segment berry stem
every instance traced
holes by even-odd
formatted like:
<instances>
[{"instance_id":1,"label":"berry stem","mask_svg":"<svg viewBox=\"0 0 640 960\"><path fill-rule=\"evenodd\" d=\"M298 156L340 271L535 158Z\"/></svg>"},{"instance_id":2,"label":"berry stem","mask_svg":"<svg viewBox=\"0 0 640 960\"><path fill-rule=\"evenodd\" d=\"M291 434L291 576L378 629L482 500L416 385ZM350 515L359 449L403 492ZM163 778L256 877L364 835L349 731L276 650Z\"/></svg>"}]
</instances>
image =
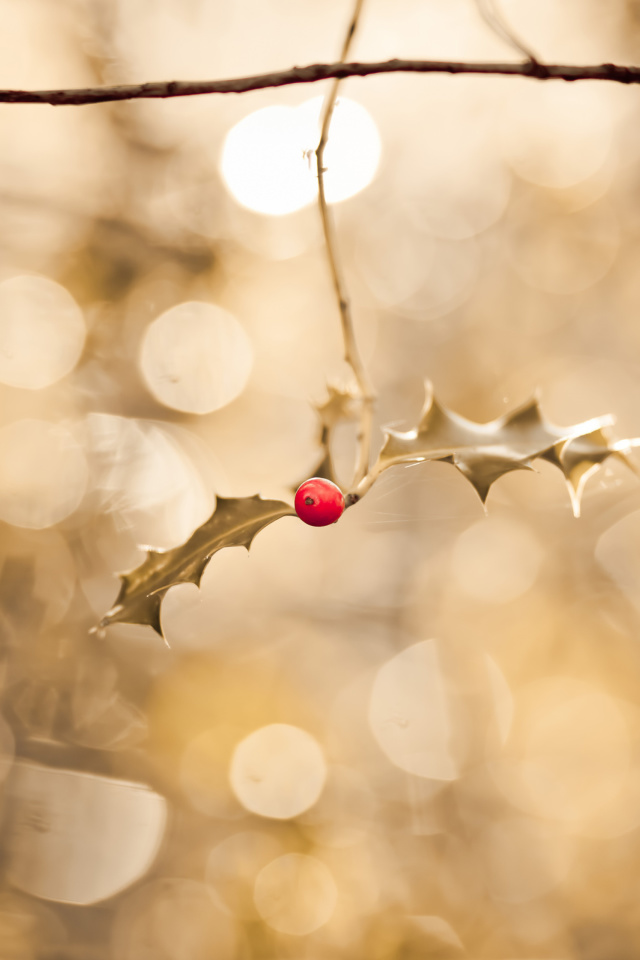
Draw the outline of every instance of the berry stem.
<instances>
[{"instance_id":1,"label":"berry stem","mask_svg":"<svg viewBox=\"0 0 640 960\"><path fill-rule=\"evenodd\" d=\"M352 490L345 495L345 509L356 504L371 488L387 465L379 459L374 464L354 487Z\"/></svg>"}]
</instances>

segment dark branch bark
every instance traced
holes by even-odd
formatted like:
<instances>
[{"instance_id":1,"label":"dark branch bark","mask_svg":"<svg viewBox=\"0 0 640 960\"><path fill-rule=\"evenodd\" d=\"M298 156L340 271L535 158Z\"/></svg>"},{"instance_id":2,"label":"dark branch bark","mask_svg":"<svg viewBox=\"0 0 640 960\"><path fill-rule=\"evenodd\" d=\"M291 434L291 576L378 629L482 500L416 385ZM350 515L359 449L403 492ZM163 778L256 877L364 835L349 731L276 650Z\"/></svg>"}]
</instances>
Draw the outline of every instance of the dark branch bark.
<instances>
[{"instance_id":1,"label":"dark branch bark","mask_svg":"<svg viewBox=\"0 0 640 960\"><path fill-rule=\"evenodd\" d=\"M318 82L322 80L392 73L439 73L502 76L519 76L539 79L572 81L587 80L609 81L625 84L640 84L640 67L607 64L582 66L574 65L542 64L535 61L516 63L455 62L394 59L382 62L318 64L265 74L233 79L205 81L173 81L79 89L66 89L39 91L0 90L0 103L41 103L53 105L79 105L112 101L167 98L210 94L243 93L261 89Z\"/></svg>"}]
</instances>

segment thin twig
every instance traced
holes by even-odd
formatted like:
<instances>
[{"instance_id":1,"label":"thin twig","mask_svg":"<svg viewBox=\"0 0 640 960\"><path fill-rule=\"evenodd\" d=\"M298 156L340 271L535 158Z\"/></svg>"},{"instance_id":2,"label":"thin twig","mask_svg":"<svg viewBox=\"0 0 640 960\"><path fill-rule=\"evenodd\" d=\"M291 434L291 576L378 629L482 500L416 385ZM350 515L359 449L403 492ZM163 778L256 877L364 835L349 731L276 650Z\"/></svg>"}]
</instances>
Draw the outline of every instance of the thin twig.
<instances>
[{"instance_id":1,"label":"thin twig","mask_svg":"<svg viewBox=\"0 0 640 960\"><path fill-rule=\"evenodd\" d=\"M476 0L476 6L482 18L493 32L513 48L516 52L520 53L532 63L539 64L540 60L532 51L515 33L505 19L497 4L497 0Z\"/></svg>"},{"instance_id":2,"label":"thin twig","mask_svg":"<svg viewBox=\"0 0 640 960\"><path fill-rule=\"evenodd\" d=\"M357 457L353 485L357 485L368 472L372 430L373 408L375 393L360 355L356 339L350 303L342 275L333 220L326 200L324 155L341 79L335 78L325 102L322 120L320 139L316 151L319 207L324 235L326 251L341 320L345 361L351 366L357 385L360 411L357 440ZM347 56L358 22L364 0L355 0L354 11L345 38L341 55L341 60Z\"/></svg>"},{"instance_id":3,"label":"thin twig","mask_svg":"<svg viewBox=\"0 0 640 960\"><path fill-rule=\"evenodd\" d=\"M344 79L348 77L398 73L437 73L494 76L516 76L547 80L562 80L570 82L584 80L610 81L628 85L640 83L640 67L606 63L598 65L575 65L543 64L529 60L522 62L468 62L393 59L388 61L317 64L264 74L224 80L174 81L75 89L61 89L34 91L0 89L0 103L23 103L61 105L83 105L95 103L141 99L158 99L211 94L240 94L262 89L317 82L329 79Z\"/></svg>"}]
</instances>

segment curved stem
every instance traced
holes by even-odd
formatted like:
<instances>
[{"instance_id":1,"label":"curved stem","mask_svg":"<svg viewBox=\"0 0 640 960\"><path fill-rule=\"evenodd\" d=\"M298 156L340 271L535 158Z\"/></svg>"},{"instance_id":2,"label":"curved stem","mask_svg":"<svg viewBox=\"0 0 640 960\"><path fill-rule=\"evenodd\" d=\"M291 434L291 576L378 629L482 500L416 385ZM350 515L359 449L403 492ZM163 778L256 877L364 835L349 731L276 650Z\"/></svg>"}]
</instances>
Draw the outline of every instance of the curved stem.
<instances>
[{"instance_id":1,"label":"curved stem","mask_svg":"<svg viewBox=\"0 0 640 960\"><path fill-rule=\"evenodd\" d=\"M358 502L369 491L384 469L394 464L383 464L379 459L345 497L345 508L352 506Z\"/></svg>"},{"instance_id":2,"label":"curved stem","mask_svg":"<svg viewBox=\"0 0 640 960\"><path fill-rule=\"evenodd\" d=\"M345 360L352 369L358 389L360 408L359 426L357 437L357 457L353 484L357 485L367 474L369 463L375 393L360 354L356 339L351 308L340 265L334 223L326 200L324 154L328 140L331 121L335 107L341 78L336 77L326 100L323 113L320 138L316 151L319 205L326 250L341 321ZM356 0L353 13L345 38L341 54L341 62L346 58L356 29L364 0Z\"/></svg>"},{"instance_id":3,"label":"curved stem","mask_svg":"<svg viewBox=\"0 0 640 960\"><path fill-rule=\"evenodd\" d=\"M498 9L496 0L476 0L476 5L481 16L493 32L533 64L540 64L539 60L532 51L513 31L505 20L503 15Z\"/></svg>"}]
</instances>

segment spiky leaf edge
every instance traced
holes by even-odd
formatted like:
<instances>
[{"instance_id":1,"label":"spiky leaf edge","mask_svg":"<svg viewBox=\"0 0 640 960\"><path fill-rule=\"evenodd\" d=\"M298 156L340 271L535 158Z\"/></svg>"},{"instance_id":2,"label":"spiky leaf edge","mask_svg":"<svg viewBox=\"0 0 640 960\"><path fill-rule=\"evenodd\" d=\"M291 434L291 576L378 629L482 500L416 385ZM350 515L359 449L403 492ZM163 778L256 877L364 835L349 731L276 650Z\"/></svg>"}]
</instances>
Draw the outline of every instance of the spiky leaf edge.
<instances>
[{"instance_id":1,"label":"spiky leaf edge","mask_svg":"<svg viewBox=\"0 0 640 960\"><path fill-rule=\"evenodd\" d=\"M218 498L214 512L183 544L165 551L148 550L145 560L131 571L120 575L121 588L113 606L102 618L99 624L100 629L117 622L150 625L165 640L160 617L162 598L172 586L182 583L194 583L198 588L207 565L216 552L228 546L244 546L248 551L255 536L268 525L285 516L295 516L295 510L286 502L265 500L257 496L242 498ZM238 523L233 517L234 512L252 505L259 507L255 515ZM228 529L224 528L224 522L231 523Z\"/></svg>"}]
</instances>

